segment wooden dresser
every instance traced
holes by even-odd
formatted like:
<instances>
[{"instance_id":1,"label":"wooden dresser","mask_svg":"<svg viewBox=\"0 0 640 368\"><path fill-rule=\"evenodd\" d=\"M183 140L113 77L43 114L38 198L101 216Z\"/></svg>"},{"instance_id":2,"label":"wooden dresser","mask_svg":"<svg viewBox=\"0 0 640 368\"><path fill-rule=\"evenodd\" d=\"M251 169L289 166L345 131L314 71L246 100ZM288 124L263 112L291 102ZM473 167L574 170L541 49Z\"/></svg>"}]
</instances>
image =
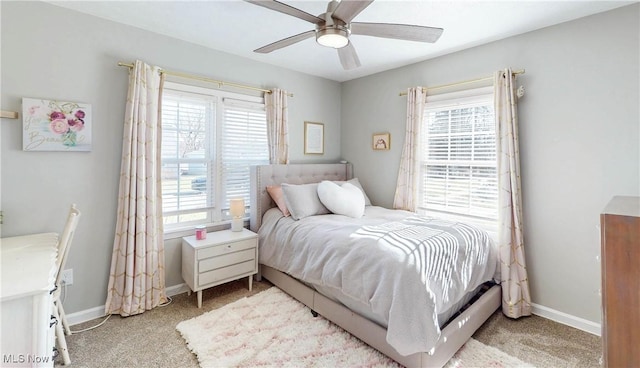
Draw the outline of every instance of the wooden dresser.
<instances>
[{"instance_id":1,"label":"wooden dresser","mask_svg":"<svg viewBox=\"0 0 640 368\"><path fill-rule=\"evenodd\" d=\"M601 214L602 294L602 329L604 366L612 368L623 367L640 367L640 197L627 197L619 196L613 198Z\"/></svg>"}]
</instances>

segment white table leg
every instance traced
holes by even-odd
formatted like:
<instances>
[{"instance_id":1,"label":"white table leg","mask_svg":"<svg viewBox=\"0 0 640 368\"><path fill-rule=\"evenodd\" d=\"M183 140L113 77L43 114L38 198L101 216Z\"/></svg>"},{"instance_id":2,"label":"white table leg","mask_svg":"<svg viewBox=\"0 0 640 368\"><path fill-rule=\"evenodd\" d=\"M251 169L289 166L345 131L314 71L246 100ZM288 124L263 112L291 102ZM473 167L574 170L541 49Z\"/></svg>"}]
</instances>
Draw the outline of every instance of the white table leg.
<instances>
[{"instance_id":1,"label":"white table leg","mask_svg":"<svg viewBox=\"0 0 640 368\"><path fill-rule=\"evenodd\" d=\"M188 289L187 294L187 296L190 296L192 294L192 290L190 289Z\"/></svg>"},{"instance_id":2,"label":"white table leg","mask_svg":"<svg viewBox=\"0 0 640 368\"><path fill-rule=\"evenodd\" d=\"M197 293L197 300L198 308L201 308L202 306L202 290L199 290Z\"/></svg>"},{"instance_id":3,"label":"white table leg","mask_svg":"<svg viewBox=\"0 0 640 368\"><path fill-rule=\"evenodd\" d=\"M248 277L249 289L249 291L252 291L252 287L253 275L252 275Z\"/></svg>"}]
</instances>

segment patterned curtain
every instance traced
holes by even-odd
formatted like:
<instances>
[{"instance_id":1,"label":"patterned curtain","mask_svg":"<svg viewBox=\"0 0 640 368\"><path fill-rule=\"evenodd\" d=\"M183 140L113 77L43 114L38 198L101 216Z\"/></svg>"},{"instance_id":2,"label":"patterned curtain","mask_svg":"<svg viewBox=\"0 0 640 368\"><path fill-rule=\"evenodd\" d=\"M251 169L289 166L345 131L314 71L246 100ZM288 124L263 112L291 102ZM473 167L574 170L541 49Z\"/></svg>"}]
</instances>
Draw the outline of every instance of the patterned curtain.
<instances>
[{"instance_id":1,"label":"patterned curtain","mask_svg":"<svg viewBox=\"0 0 640 368\"><path fill-rule=\"evenodd\" d=\"M267 93L265 97L267 116L267 128L270 162L272 164L289 164L288 152L289 148L288 139L288 109L287 105L288 95L286 91L280 89L274 88L271 93Z\"/></svg>"},{"instance_id":2,"label":"patterned curtain","mask_svg":"<svg viewBox=\"0 0 640 368\"><path fill-rule=\"evenodd\" d=\"M531 303L525 259L523 236L522 203L519 154L517 106L517 98L514 86L515 78L510 68L494 73L494 89L498 161L499 189L499 219L498 242L500 253L502 292L502 308L505 315L512 318L531 315Z\"/></svg>"},{"instance_id":3,"label":"patterned curtain","mask_svg":"<svg viewBox=\"0 0 640 368\"><path fill-rule=\"evenodd\" d=\"M134 67L130 72L126 105L117 219L107 298L105 308L105 313L126 316L138 314L155 307L167 300L165 291L164 255L162 205L160 181L160 154L161 126L159 110L162 79L157 68L136 60Z\"/></svg>"},{"instance_id":4,"label":"patterned curtain","mask_svg":"<svg viewBox=\"0 0 640 368\"><path fill-rule=\"evenodd\" d=\"M419 151L418 142L420 135L420 127L422 123L424 109L426 101L426 89L422 87L408 88L407 101L407 116L405 138L398 175L397 183L393 206L396 209L406 210L415 212L417 206L416 202L417 198L417 182L419 159Z\"/></svg>"}]
</instances>

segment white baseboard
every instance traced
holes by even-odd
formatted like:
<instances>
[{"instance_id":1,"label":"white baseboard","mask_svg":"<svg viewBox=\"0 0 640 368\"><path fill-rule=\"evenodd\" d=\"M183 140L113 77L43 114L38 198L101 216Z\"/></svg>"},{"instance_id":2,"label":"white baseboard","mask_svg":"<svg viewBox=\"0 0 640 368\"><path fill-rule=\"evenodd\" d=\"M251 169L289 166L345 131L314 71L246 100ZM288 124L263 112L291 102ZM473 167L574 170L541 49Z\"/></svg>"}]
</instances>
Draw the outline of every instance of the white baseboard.
<instances>
[{"instance_id":1,"label":"white baseboard","mask_svg":"<svg viewBox=\"0 0 640 368\"><path fill-rule=\"evenodd\" d=\"M69 314L66 315L69 325L71 326L75 325L106 316L105 311L104 305ZM166 292L167 296L172 296L180 294L189 291L188 286L184 283L166 288Z\"/></svg>"},{"instance_id":2,"label":"white baseboard","mask_svg":"<svg viewBox=\"0 0 640 368\"><path fill-rule=\"evenodd\" d=\"M186 283L181 283L183 284L180 284L169 287L166 288L166 292L167 296L172 296L188 292L190 290Z\"/></svg>"},{"instance_id":3,"label":"white baseboard","mask_svg":"<svg viewBox=\"0 0 640 368\"><path fill-rule=\"evenodd\" d=\"M596 323L588 320L561 312L538 304L532 303L532 313L539 316L589 333L599 336L601 336L601 324Z\"/></svg>"},{"instance_id":4,"label":"white baseboard","mask_svg":"<svg viewBox=\"0 0 640 368\"><path fill-rule=\"evenodd\" d=\"M539 316L598 336L601 336L601 325L597 323L540 305L532 303L532 313ZM104 305L67 315L67 319L70 325L74 325L106 316L105 315ZM177 295L189 291L188 286L184 283L165 288L168 296Z\"/></svg>"},{"instance_id":5,"label":"white baseboard","mask_svg":"<svg viewBox=\"0 0 640 368\"><path fill-rule=\"evenodd\" d=\"M105 313L105 307L104 305L69 314L66 314L67 320L70 326L76 325L88 321L106 316Z\"/></svg>"}]
</instances>

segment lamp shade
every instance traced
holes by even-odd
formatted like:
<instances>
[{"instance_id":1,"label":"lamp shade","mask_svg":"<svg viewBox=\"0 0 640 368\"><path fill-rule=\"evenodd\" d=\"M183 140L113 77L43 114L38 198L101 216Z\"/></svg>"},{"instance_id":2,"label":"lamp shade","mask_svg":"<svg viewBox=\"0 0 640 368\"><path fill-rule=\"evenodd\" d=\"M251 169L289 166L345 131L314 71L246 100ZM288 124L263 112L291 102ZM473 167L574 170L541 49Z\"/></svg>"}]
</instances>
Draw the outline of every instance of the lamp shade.
<instances>
[{"instance_id":1,"label":"lamp shade","mask_svg":"<svg viewBox=\"0 0 640 368\"><path fill-rule=\"evenodd\" d=\"M343 27L336 27L334 28L326 28L318 30L316 34L316 42L323 46L339 49L338 48L346 47L349 42L348 37L348 31Z\"/></svg>"},{"instance_id":2,"label":"lamp shade","mask_svg":"<svg viewBox=\"0 0 640 368\"><path fill-rule=\"evenodd\" d=\"M233 218L237 218L244 217L245 211L245 206L244 199L242 198L237 198L233 199L230 199L230 213Z\"/></svg>"}]
</instances>

